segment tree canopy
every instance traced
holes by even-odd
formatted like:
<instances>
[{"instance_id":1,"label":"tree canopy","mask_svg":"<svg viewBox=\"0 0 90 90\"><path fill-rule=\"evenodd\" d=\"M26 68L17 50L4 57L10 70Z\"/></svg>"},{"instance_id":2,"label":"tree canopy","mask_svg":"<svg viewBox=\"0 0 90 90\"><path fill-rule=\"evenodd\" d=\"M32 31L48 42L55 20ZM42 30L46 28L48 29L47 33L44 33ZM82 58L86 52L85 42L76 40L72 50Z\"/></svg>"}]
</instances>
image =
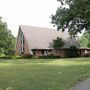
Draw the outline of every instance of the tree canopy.
<instances>
[{"instance_id":1,"label":"tree canopy","mask_svg":"<svg viewBox=\"0 0 90 90\"><path fill-rule=\"evenodd\" d=\"M63 39L58 37L54 40L53 41L53 48L58 49L59 49L65 45L65 43Z\"/></svg>"},{"instance_id":2,"label":"tree canopy","mask_svg":"<svg viewBox=\"0 0 90 90\"><path fill-rule=\"evenodd\" d=\"M82 47L90 47L90 31L85 31L83 35L79 38L79 41Z\"/></svg>"},{"instance_id":3,"label":"tree canopy","mask_svg":"<svg viewBox=\"0 0 90 90\"><path fill-rule=\"evenodd\" d=\"M70 32L71 36L75 37L75 36L79 31L81 34L82 30L90 30L90 0L56 0L59 1L61 4L60 8L59 6L56 12L56 14L51 16L52 20L52 24L56 25L58 30L62 29L62 31L65 31L67 28L69 32ZM68 5L68 7L65 7L65 5Z\"/></svg>"},{"instance_id":4,"label":"tree canopy","mask_svg":"<svg viewBox=\"0 0 90 90\"><path fill-rule=\"evenodd\" d=\"M7 23L5 22L3 22L1 16L0 19L0 53L5 53L11 50L14 50L15 43L14 39L15 41L14 37L9 29L8 30Z\"/></svg>"}]
</instances>

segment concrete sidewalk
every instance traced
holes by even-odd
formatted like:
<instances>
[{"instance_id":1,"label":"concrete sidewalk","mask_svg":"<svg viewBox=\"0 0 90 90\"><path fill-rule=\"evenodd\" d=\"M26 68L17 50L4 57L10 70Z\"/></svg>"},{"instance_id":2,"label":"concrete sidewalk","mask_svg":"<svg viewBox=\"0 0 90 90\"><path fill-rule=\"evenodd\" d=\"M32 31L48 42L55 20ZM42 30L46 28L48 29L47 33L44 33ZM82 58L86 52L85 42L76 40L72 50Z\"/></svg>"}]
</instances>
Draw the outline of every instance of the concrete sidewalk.
<instances>
[{"instance_id":1,"label":"concrete sidewalk","mask_svg":"<svg viewBox=\"0 0 90 90\"><path fill-rule=\"evenodd\" d=\"M72 90L90 90L90 78L89 78L85 80L75 86Z\"/></svg>"}]
</instances>

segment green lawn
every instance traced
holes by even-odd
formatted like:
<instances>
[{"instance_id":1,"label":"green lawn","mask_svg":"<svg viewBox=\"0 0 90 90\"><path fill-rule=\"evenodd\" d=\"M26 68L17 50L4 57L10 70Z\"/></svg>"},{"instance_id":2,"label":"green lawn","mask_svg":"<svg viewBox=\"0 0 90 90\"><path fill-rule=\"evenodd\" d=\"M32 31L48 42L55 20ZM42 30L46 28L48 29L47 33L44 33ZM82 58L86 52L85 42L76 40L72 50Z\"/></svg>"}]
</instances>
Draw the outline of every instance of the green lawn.
<instances>
[{"instance_id":1,"label":"green lawn","mask_svg":"<svg viewBox=\"0 0 90 90\"><path fill-rule=\"evenodd\" d=\"M90 58L73 58L69 59L32 59L12 60L5 60L0 59L0 90L68 90L78 82L85 79L86 78L90 77Z\"/></svg>"}]
</instances>

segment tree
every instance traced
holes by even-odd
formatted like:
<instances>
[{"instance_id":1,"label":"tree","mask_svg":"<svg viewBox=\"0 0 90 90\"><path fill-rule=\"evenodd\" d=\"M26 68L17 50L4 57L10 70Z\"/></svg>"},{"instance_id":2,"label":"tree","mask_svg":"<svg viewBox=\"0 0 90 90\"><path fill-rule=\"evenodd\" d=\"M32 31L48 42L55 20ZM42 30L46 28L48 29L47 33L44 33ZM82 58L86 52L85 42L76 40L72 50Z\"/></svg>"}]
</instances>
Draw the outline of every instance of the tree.
<instances>
[{"instance_id":1,"label":"tree","mask_svg":"<svg viewBox=\"0 0 90 90\"><path fill-rule=\"evenodd\" d=\"M87 32L88 36L88 43L87 47L89 47L90 49L90 28Z\"/></svg>"},{"instance_id":2,"label":"tree","mask_svg":"<svg viewBox=\"0 0 90 90\"><path fill-rule=\"evenodd\" d=\"M84 35L80 37L79 40L81 47L87 47L88 43L88 40Z\"/></svg>"},{"instance_id":3,"label":"tree","mask_svg":"<svg viewBox=\"0 0 90 90\"><path fill-rule=\"evenodd\" d=\"M85 31L83 35L79 38L79 41L82 47L90 47L90 32L89 31Z\"/></svg>"},{"instance_id":4,"label":"tree","mask_svg":"<svg viewBox=\"0 0 90 90\"><path fill-rule=\"evenodd\" d=\"M78 57L79 56L78 51L78 50L75 46L71 46L67 51L68 58L69 57Z\"/></svg>"},{"instance_id":5,"label":"tree","mask_svg":"<svg viewBox=\"0 0 90 90\"><path fill-rule=\"evenodd\" d=\"M81 33L83 29L88 30L90 30L90 0L56 0L59 1L61 4L61 6L57 9L56 14L51 16L52 21L53 22L51 23L56 25L58 30L62 29L62 31L65 31L67 28L70 33L72 37L76 37L75 36L78 32ZM64 6L67 5L68 5L68 8Z\"/></svg>"},{"instance_id":6,"label":"tree","mask_svg":"<svg viewBox=\"0 0 90 90\"><path fill-rule=\"evenodd\" d=\"M61 38L57 37L57 39L53 40L53 45L54 49L59 49L65 45L64 40Z\"/></svg>"},{"instance_id":7,"label":"tree","mask_svg":"<svg viewBox=\"0 0 90 90\"><path fill-rule=\"evenodd\" d=\"M14 37L11 32L7 27L7 26L6 22L3 22L1 16L0 18L0 53L6 53L7 51L14 50L15 43L14 42Z\"/></svg>"},{"instance_id":8,"label":"tree","mask_svg":"<svg viewBox=\"0 0 90 90\"><path fill-rule=\"evenodd\" d=\"M3 52L7 55L13 55L15 52L15 38L12 34L10 30L8 30L8 31L7 44L5 48L5 52Z\"/></svg>"}]
</instances>

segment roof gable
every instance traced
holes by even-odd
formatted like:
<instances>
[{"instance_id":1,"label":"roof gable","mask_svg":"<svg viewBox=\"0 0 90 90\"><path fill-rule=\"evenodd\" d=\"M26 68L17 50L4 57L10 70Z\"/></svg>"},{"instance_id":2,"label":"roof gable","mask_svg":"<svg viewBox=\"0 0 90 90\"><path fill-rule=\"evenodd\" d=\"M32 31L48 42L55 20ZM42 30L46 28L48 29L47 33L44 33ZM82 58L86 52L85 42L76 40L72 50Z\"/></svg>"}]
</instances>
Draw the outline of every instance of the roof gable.
<instances>
[{"instance_id":1,"label":"roof gable","mask_svg":"<svg viewBox=\"0 0 90 90\"><path fill-rule=\"evenodd\" d=\"M69 38L69 35L67 31L64 32L58 31L54 29L44 28L31 26L21 25L20 28L23 33L26 40L29 48L32 49L53 49L52 45L51 44L55 38L56 39L58 37L60 37L64 39L65 40Z\"/></svg>"}]
</instances>

